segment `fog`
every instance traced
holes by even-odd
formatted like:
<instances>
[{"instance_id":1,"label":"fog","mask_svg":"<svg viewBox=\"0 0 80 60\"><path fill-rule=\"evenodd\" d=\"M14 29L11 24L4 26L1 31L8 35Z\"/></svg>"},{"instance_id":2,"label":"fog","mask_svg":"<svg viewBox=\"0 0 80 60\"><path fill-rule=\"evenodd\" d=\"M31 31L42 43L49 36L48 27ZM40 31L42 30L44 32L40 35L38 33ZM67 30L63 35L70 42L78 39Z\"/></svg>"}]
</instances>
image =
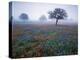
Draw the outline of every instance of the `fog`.
<instances>
[{"instance_id":1,"label":"fog","mask_svg":"<svg viewBox=\"0 0 80 60\"><path fill-rule=\"evenodd\" d=\"M72 24L72 23L77 24L78 23L78 6L77 5L62 5L62 4L53 4L52 3L50 4L50 3L14 2L12 3L12 15L14 19L13 20L17 22L22 22L19 17L21 13L25 13L28 14L29 17L29 20L26 23L35 23L35 24L40 23L41 24L42 22L39 19L41 17L41 15L45 15L47 17L47 20L43 21L43 24L52 24L52 23L55 23L56 20L55 19L53 19L52 20L48 18L49 15L48 14L49 11L53 11L55 8L61 8L63 9L66 10L68 16L68 18L64 20L59 20L58 24L67 24L67 23ZM41 23L40 23L41 22Z\"/></svg>"}]
</instances>

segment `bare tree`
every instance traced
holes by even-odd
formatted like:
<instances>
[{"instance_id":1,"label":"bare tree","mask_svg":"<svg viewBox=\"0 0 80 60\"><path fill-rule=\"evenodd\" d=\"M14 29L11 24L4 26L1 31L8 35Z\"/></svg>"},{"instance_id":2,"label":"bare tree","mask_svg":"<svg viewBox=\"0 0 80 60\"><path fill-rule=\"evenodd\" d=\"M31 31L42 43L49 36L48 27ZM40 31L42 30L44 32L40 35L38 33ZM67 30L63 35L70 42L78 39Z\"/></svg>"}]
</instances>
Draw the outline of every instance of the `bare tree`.
<instances>
[{"instance_id":1,"label":"bare tree","mask_svg":"<svg viewBox=\"0 0 80 60\"><path fill-rule=\"evenodd\" d=\"M56 26L58 22L58 20L63 19L65 19L67 16L67 14L65 10L60 8L55 8L55 10L54 11L50 11L48 12L49 16L50 19L54 19L52 18L56 19Z\"/></svg>"}]
</instances>

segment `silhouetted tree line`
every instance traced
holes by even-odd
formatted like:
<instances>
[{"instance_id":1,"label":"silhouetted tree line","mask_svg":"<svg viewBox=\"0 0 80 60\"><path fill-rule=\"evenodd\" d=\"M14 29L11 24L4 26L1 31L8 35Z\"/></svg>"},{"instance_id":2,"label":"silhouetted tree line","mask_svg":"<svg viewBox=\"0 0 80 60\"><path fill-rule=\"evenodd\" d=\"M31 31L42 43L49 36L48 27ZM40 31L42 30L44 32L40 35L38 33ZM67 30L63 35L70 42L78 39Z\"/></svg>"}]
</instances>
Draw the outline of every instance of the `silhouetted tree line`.
<instances>
[{"instance_id":1,"label":"silhouetted tree line","mask_svg":"<svg viewBox=\"0 0 80 60\"><path fill-rule=\"evenodd\" d=\"M48 13L49 15L49 19L56 19L56 26L58 24L58 20L65 19L67 16L67 14L65 10L60 8L56 8L52 11L49 11ZM18 17L23 20L24 20L24 21L29 19L29 18L28 14L24 13L23 13ZM42 20L47 20L46 16L44 15L43 15L38 19L40 20L44 21ZM12 18L11 16L10 21Z\"/></svg>"}]
</instances>

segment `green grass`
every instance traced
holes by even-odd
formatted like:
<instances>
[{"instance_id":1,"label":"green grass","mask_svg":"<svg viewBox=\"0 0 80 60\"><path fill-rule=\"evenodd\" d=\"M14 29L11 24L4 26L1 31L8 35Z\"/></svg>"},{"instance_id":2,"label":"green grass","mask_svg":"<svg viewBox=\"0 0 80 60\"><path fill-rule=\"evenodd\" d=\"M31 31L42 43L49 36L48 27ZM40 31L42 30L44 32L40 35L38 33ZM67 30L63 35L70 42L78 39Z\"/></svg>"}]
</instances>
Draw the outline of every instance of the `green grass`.
<instances>
[{"instance_id":1,"label":"green grass","mask_svg":"<svg viewBox=\"0 0 80 60\"><path fill-rule=\"evenodd\" d=\"M21 27L17 28L15 27L13 34L14 39L12 40L13 42L13 46L12 44L13 50L13 57L19 58L20 57L29 57L44 56L53 56L66 55L70 55L77 54L78 50L78 46L77 46L78 44L77 38L78 39L77 33L78 35L77 31L77 27L69 26L71 27L67 26L58 26L60 27L56 26L58 27L51 27L42 29L44 28L40 28L40 31L34 32L30 31L32 30L26 30L28 29L23 27L19 28ZM31 37L27 37L27 35L29 36ZM35 28L38 29L39 31L39 28ZM20 39L19 37L20 35Z\"/></svg>"}]
</instances>

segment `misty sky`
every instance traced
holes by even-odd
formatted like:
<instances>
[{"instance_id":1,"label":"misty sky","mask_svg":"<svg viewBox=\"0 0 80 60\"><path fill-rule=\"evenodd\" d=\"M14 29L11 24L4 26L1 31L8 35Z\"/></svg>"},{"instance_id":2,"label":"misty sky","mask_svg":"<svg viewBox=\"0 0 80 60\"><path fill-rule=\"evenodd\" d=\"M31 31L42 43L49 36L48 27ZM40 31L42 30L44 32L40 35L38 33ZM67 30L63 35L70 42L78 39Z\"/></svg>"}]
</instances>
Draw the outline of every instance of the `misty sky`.
<instances>
[{"instance_id":1,"label":"misty sky","mask_svg":"<svg viewBox=\"0 0 80 60\"><path fill-rule=\"evenodd\" d=\"M28 14L30 20L39 20L40 16L45 15L47 17L47 21L49 19L48 16L49 16L48 13L50 11L52 11L56 8L61 8L65 10L66 10L66 11L68 15L68 19L65 21L69 22L67 21L71 22L74 21L72 22L77 22L78 18L78 9L77 5L66 5L58 4L54 4L50 3L52 4L48 3L39 3L25 2L13 2L12 9L13 7L12 12L12 14L14 18L19 19L19 17L21 13L25 13Z\"/></svg>"}]
</instances>

